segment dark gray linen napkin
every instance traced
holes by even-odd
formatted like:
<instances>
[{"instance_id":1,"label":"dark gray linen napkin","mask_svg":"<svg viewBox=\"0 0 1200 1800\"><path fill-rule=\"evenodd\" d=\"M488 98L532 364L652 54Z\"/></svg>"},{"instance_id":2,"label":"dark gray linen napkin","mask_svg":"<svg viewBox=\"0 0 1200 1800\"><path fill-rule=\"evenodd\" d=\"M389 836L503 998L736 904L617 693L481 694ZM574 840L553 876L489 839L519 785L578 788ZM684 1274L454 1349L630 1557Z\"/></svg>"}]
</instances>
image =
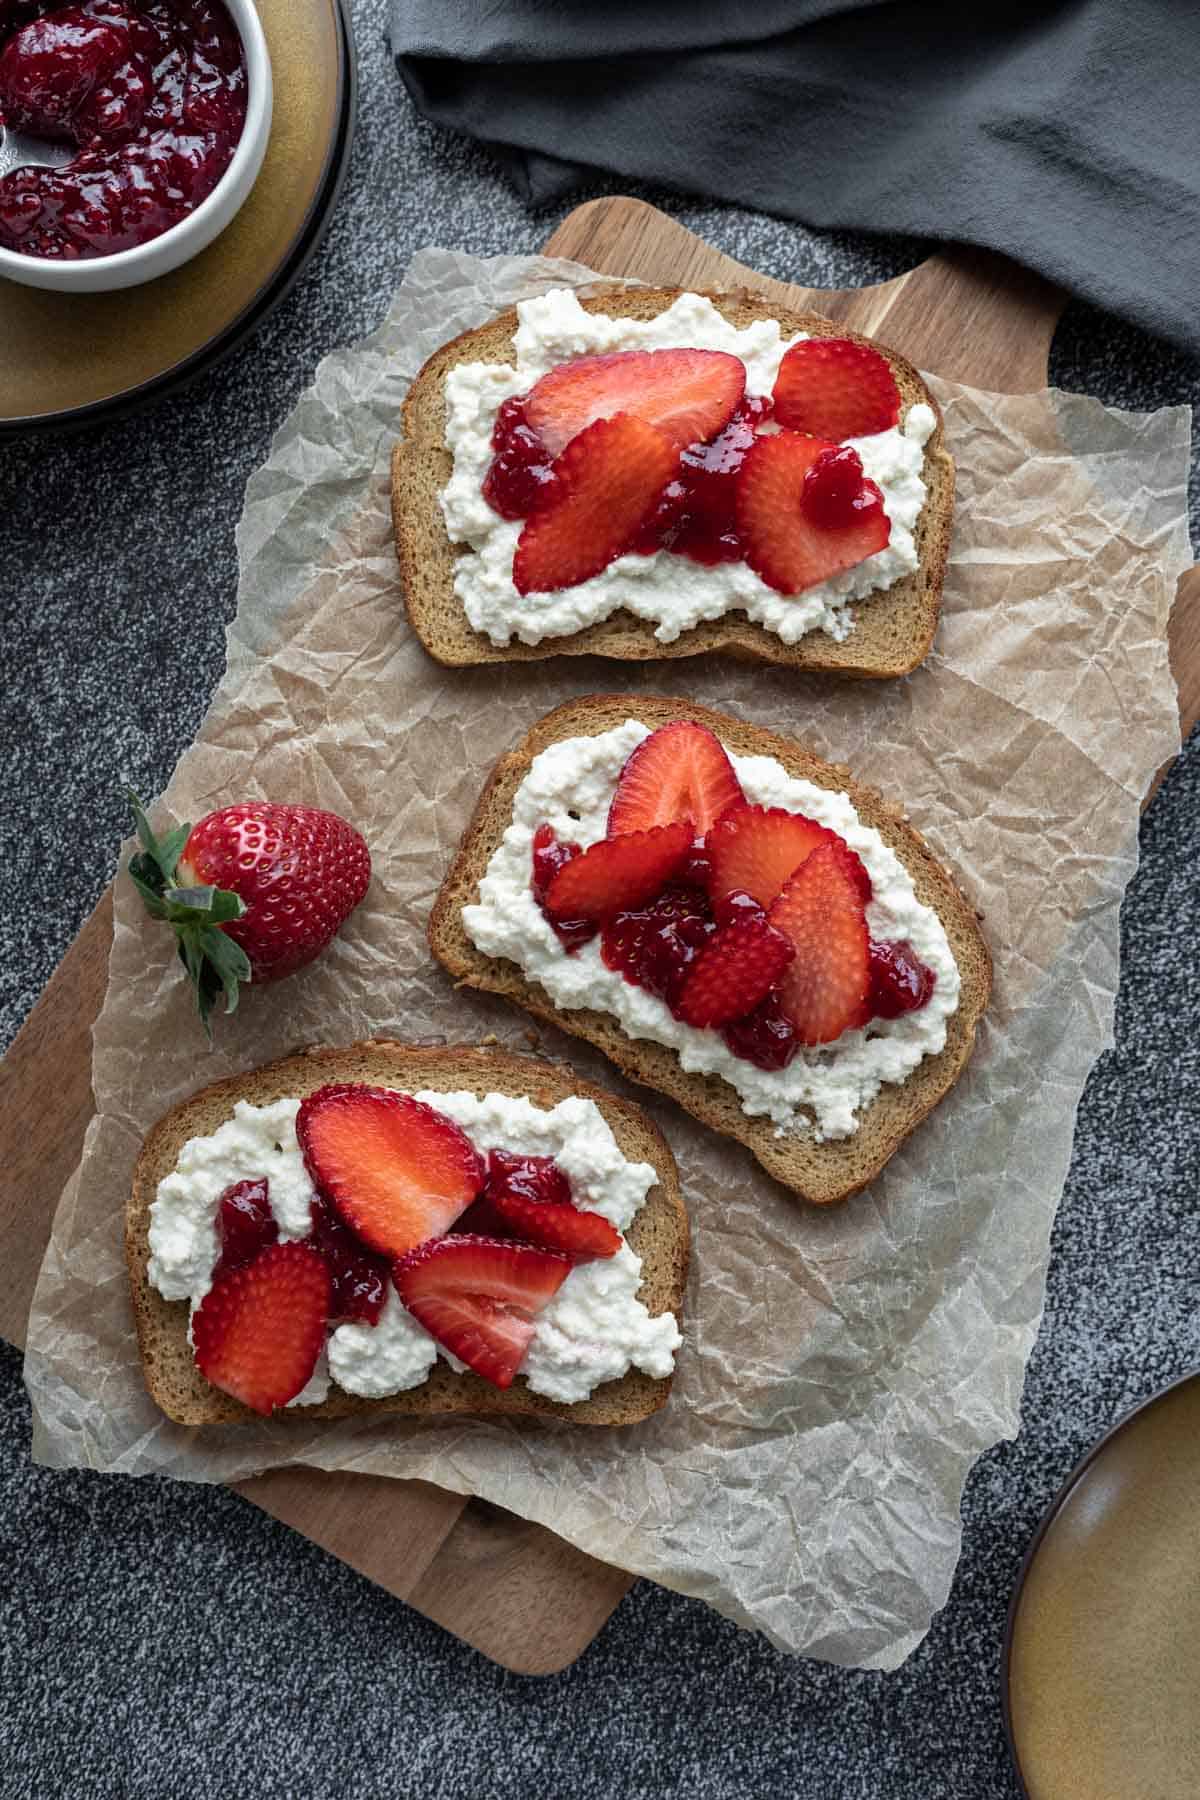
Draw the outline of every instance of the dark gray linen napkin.
<instances>
[{"instance_id":1,"label":"dark gray linen napkin","mask_svg":"<svg viewBox=\"0 0 1200 1800\"><path fill-rule=\"evenodd\" d=\"M538 0L393 0L391 38L400 73L424 117L487 143L534 205L558 201L602 173L653 182L825 227L853 228L973 243L1005 252L1090 301L1200 351L1200 105L1200 6L1193 0L1075 0L1070 4L932 4L911 0Z\"/></svg>"}]
</instances>

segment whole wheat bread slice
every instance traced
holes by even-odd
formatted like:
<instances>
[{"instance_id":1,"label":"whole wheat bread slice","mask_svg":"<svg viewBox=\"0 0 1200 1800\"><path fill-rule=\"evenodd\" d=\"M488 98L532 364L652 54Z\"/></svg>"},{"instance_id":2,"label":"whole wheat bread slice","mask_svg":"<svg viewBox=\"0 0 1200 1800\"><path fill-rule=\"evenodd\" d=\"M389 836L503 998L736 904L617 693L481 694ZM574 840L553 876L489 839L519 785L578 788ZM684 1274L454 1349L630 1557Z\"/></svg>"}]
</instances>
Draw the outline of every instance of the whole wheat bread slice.
<instances>
[{"instance_id":1,"label":"whole wheat bread slice","mask_svg":"<svg viewBox=\"0 0 1200 1800\"><path fill-rule=\"evenodd\" d=\"M160 1180L174 1169L181 1148L190 1137L212 1133L230 1116L238 1099L261 1106L290 1095L304 1095L329 1082L357 1081L420 1090L503 1092L547 1109L574 1095L595 1102L627 1159L652 1163L659 1177L626 1235L644 1265L640 1297L652 1315L681 1311L688 1266L689 1230L674 1159L661 1133L641 1109L542 1060L484 1048L411 1046L380 1039L338 1049L314 1048L205 1088L164 1116L149 1132L136 1165L126 1218L125 1247L139 1347L148 1392L168 1417L187 1426L254 1420L260 1416L208 1383L196 1367L187 1339L188 1303L165 1301L147 1279L149 1213ZM421 1386L383 1399L365 1399L333 1388L327 1401L296 1410L303 1421L363 1414L535 1416L600 1426L633 1424L655 1412L669 1397L671 1378L655 1379L636 1369L601 1386L587 1400L567 1405L531 1391L521 1376L505 1391L468 1372L460 1376L440 1361Z\"/></svg>"},{"instance_id":2,"label":"whole wheat bread slice","mask_svg":"<svg viewBox=\"0 0 1200 1800\"><path fill-rule=\"evenodd\" d=\"M793 741L719 712L678 699L625 695L595 695L568 702L542 718L515 749L500 759L483 793L433 907L427 932L434 955L461 983L513 999L538 1018L585 1039L605 1053L624 1075L668 1095L703 1123L747 1145L767 1171L807 1201L820 1204L842 1200L866 1186L954 1084L968 1060L991 989L991 959L974 910L900 810L838 766L824 762ZM771 1119L746 1115L734 1088L719 1078L686 1072L671 1048L627 1036L613 1015L595 1009L559 1010L544 989L511 962L478 951L463 927L462 908L477 901L479 882L510 821L516 792L538 752L567 737L602 734L632 717L653 728L684 718L709 726L734 754L772 756L792 775L849 795L861 819L876 829L908 871L919 899L938 913L962 977L960 1004L948 1023L944 1050L924 1059L902 1084L886 1084L861 1115L858 1131L849 1139L818 1142L800 1135L777 1136Z\"/></svg>"},{"instance_id":3,"label":"whole wheat bread slice","mask_svg":"<svg viewBox=\"0 0 1200 1800\"><path fill-rule=\"evenodd\" d=\"M905 407L920 401L932 407L938 423L926 446L923 475L929 492L915 532L919 567L886 590L854 604L855 625L844 642L814 630L793 646L737 611L696 626L668 644L654 638L655 625L623 610L582 630L531 646L514 641L501 648L470 627L453 587L456 559L472 552L449 541L438 500L454 462L445 442L444 377L453 366L471 362L513 362L517 314L512 310L446 344L429 358L412 384L402 412L402 437L392 453L392 515L406 607L413 628L429 653L444 666L536 661L559 655L596 655L635 661L679 658L712 652L799 669L873 678L902 676L919 666L932 644L939 613L954 503L954 464L944 445L940 410L915 367L890 349L813 313L792 313L746 290L707 295L724 317L740 327L761 319L778 318L784 335L836 336L871 345L888 359ZM612 287L594 290L580 302L585 310L641 319L657 316L685 290Z\"/></svg>"}]
</instances>

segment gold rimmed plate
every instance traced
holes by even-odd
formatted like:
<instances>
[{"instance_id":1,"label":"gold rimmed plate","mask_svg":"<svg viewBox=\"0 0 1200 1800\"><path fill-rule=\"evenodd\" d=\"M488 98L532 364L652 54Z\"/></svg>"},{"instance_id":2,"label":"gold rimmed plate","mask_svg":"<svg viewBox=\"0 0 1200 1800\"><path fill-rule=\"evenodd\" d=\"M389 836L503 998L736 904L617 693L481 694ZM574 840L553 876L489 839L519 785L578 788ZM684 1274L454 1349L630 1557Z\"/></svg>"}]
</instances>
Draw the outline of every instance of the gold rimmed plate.
<instances>
[{"instance_id":1,"label":"gold rimmed plate","mask_svg":"<svg viewBox=\"0 0 1200 1800\"><path fill-rule=\"evenodd\" d=\"M1044 1518L1024 1563L1010 1609L1004 1659L1004 1721L1017 1773L1030 1800L1198 1800L1200 1788L1200 1371L1178 1380L1121 1420L1073 1471Z\"/></svg>"},{"instance_id":2,"label":"gold rimmed plate","mask_svg":"<svg viewBox=\"0 0 1200 1800\"><path fill-rule=\"evenodd\" d=\"M351 29L340 0L256 0L271 56L275 99L271 135L262 169L250 196L229 226L205 251L172 273L144 286L113 293L59 294L0 280L0 433L85 423L111 416L186 381L228 354L287 293L323 236L347 161L354 121L354 65Z\"/></svg>"}]
</instances>

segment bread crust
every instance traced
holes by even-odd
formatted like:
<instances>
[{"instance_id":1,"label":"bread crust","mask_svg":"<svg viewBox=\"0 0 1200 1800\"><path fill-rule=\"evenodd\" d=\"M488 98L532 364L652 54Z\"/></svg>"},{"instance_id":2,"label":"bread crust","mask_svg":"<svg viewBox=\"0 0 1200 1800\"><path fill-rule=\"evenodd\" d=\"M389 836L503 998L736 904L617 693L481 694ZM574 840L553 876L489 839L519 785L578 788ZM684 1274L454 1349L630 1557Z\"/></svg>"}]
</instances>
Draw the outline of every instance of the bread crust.
<instances>
[{"instance_id":1,"label":"bread crust","mask_svg":"<svg viewBox=\"0 0 1200 1800\"><path fill-rule=\"evenodd\" d=\"M745 1145L772 1176L813 1205L839 1202L866 1187L951 1088L967 1064L991 990L991 957L974 909L902 811L840 766L827 763L793 740L709 708L675 698L603 694L567 702L540 719L514 750L501 757L485 787L431 912L427 934L433 954L457 981L514 1000L537 1018L582 1038L604 1052L623 1074L674 1099L701 1122ZM735 754L774 756L791 775L848 795L862 820L876 829L910 874L918 897L938 913L963 979L959 1007L948 1022L946 1046L936 1056L927 1056L901 1084L886 1084L860 1116L859 1129L851 1138L820 1143L798 1136L777 1137L773 1121L745 1114L735 1089L717 1076L688 1073L670 1047L628 1037L612 1015L593 1009L559 1010L544 989L508 960L484 956L466 935L461 908L478 900L479 881L511 818L514 797L535 756L551 744L571 736L601 734L632 716L655 728L683 718L709 726Z\"/></svg>"},{"instance_id":2,"label":"bread crust","mask_svg":"<svg viewBox=\"0 0 1200 1800\"><path fill-rule=\"evenodd\" d=\"M456 560L470 549L449 542L437 497L452 473L453 460L445 444L444 378L451 367L470 361L511 361L518 314L512 309L444 345L427 360L412 384L402 410L402 433L390 460L392 521L406 609L413 629L431 656L447 667L544 660L553 656L599 655L627 661L668 660L718 651L741 660L871 679L893 678L913 671L927 656L936 630L953 517L955 470L944 444L941 410L914 365L886 346L812 312L792 312L746 289L706 293L721 314L739 327L760 319L778 319L785 333L845 338L874 348L888 359L905 405L923 401L935 412L936 427L925 447L924 477L929 492L916 527L919 567L887 590L855 605L855 626L843 643L815 630L792 646L739 611L698 625L666 645L654 638L655 624L622 610L582 630L529 646L515 641L501 648L470 627L453 587ZM655 317L686 289L601 287L580 298L585 311L635 318Z\"/></svg>"},{"instance_id":3,"label":"bread crust","mask_svg":"<svg viewBox=\"0 0 1200 1800\"><path fill-rule=\"evenodd\" d=\"M148 1133L136 1165L125 1219L125 1250L138 1343L148 1393L168 1417L185 1426L260 1420L259 1415L208 1383L196 1367L187 1339L188 1303L165 1301L148 1280L150 1208L160 1182L175 1166L180 1150L189 1137L211 1133L229 1116L239 1098L263 1105L289 1095L306 1094L328 1082L359 1081L396 1084L411 1090L503 1092L548 1109L574 1095L594 1101L627 1159L653 1163L658 1179L625 1236L643 1262L642 1299L653 1316L669 1310L681 1317L688 1268L689 1228L674 1159L665 1138L641 1108L542 1059L484 1047L408 1045L380 1038L337 1049L310 1048L248 1073L211 1084L168 1112ZM523 1376L503 1391L470 1372L459 1375L439 1361L423 1385L383 1399L368 1399L334 1389L324 1403L274 1415L275 1424L373 1414L418 1417L457 1413L481 1416L549 1418L596 1426L632 1425L659 1409L669 1396L672 1377L656 1379L636 1369L596 1389L588 1399L569 1405L530 1391Z\"/></svg>"}]
</instances>

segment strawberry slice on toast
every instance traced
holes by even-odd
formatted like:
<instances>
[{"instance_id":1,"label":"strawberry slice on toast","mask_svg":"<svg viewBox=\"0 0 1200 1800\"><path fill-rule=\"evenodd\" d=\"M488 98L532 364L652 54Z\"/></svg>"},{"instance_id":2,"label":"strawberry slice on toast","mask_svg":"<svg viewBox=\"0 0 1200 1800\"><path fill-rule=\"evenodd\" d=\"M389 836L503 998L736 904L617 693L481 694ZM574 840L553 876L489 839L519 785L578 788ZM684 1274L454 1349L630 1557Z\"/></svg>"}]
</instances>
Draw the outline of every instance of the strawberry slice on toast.
<instances>
[{"instance_id":1,"label":"strawberry slice on toast","mask_svg":"<svg viewBox=\"0 0 1200 1800\"><path fill-rule=\"evenodd\" d=\"M678 871L692 850L693 834L690 823L678 822L601 840L561 867L547 889L543 906L551 920L605 920L623 911L641 907L656 897Z\"/></svg>"},{"instance_id":2,"label":"strawberry slice on toast","mask_svg":"<svg viewBox=\"0 0 1200 1800\"><path fill-rule=\"evenodd\" d=\"M571 1190L565 1174L551 1156L521 1155L494 1148L488 1152L486 1181L483 1191L456 1223L454 1230L461 1234L498 1237L521 1237L526 1234L512 1228L499 1209L498 1200L510 1195L525 1202L538 1205L572 1205Z\"/></svg>"},{"instance_id":3,"label":"strawberry slice on toast","mask_svg":"<svg viewBox=\"0 0 1200 1800\"><path fill-rule=\"evenodd\" d=\"M785 809L743 804L726 812L708 832L704 847L711 871L707 890L718 914L726 898L732 893L748 893L762 908L769 908L787 881L814 850L834 838L834 833L816 822Z\"/></svg>"},{"instance_id":4,"label":"strawberry slice on toast","mask_svg":"<svg viewBox=\"0 0 1200 1800\"><path fill-rule=\"evenodd\" d=\"M484 1166L467 1137L450 1118L408 1095L363 1084L329 1084L305 1098L296 1119L297 1135L311 1179L345 1224L369 1249L394 1258L448 1229L483 1188Z\"/></svg>"},{"instance_id":5,"label":"strawberry slice on toast","mask_svg":"<svg viewBox=\"0 0 1200 1800\"><path fill-rule=\"evenodd\" d=\"M395 1264L392 1275L404 1306L446 1350L496 1387L509 1388L525 1356L534 1332L536 1315L551 1300L574 1265L567 1255L521 1243L464 1235L450 1235L425 1242Z\"/></svg>"},{"instance_id":6,"label":"strawberry slice on toast","mask_svg":"<svg viewBox=\"0 0 1200 1800\"><path fill-rule=\"evenodd\" d=\"M646 351L630 351L581 357L553 368L537 382L525 399L525 418L553 455L594 422L622 412L656 426L679 448L711 439L724 428L742 400L745 387L745 368L739 357L720 351L683 348Z\"/></svg>"},{"instance_id":7,"label":"strawberry slice on toast","mask_svg":"<svg viewBox=\"0 0 1200 1800\"><path fill-rule=\"evenodd\" d=\"M769 923L763 909L754 902L744 906L710 938L690 968L674 1010L680 1021L698 1028L716 1027L740 1018L754 1009L778 980L795 955L790 939Z\"/></svg>"},{"instance_id":8,"label":"strawberry slice on toast","mask_svg":"<svg viewBox=\"0 0 1200 1800\"><path fill-rule=\"evenodd\" d=\"M575 1206L568 1178L551 1156L520 1156L494 1148L489 1154L487 1186L471 1212L488 1207L500 1222L499 1236L512 1237L569 1255L577 1262L612 1256L620 1248L621 1236L602 1214Z\"/></svg>"},{"instance_id":9,"label":"strawberry slice on toast","mask_svg":"<svg viewBox=\"0 0 1200 1800\"><path fill-rule=\"evenodd\" d=\"M622 412L589 425L568 443L553 465L555 499L528 518L517 542L513 563L513 583L520 594L564 589L590 579L631 547L641 525L678 466L678 450L670 438L647 421Z\"/></svg>"},{"instance_id":10,"label":"strawberry slice on toast","mask_svg":"<svg viewBox=\"0 0 1200 1800\"><path fill-rule=\"evenodd\" d=\"M852 523L833 529L812 516L805 506L805 479L819 458L838 446L791 431L781 431L772 435L760 435L746 454L739 477L736 498L736 515L747 564L769 585L784 594L795 594L858 565L887 546L892 530L878 486L864 478L860 494L851 507Z\"/></svg>"},{"instance_id":11,"label":"strawberry slice on toast","mask_svg":"<svg viewBox=\"0 0 1200 1800\"><path fill-rule=\"evenodd\" d=\"M691 721L679 721L653 731L632 751L621 772L608 815L607 832L609 838L679 821L689 821L696 836L702 836L727 809L743 800L742 791L726 750L712 731Z\"/></svg>"},{"instance_id":12,"label":"strawberry slice on toast","mask_svg":"<svg viewBox=\"0 0 1200 1800\"><path fill-rule=\"evenodd\" d=\"M264 1416L292 1400L309 1382L324 1342L332 1295L332 1282L325 1260L317 1250L304 1242L271 1243L249 1262L218 1276L193 1315L191 1328L196 1364L208 1381Z\"/></svg>"},{"instance_id":13,"label":"strawberry slice on toast","mask_svg":"<svg viewBox=\"0 0 1200 1800\"><path fill-rule=\"evenodd\" d=\"M795 955L778 979L779 1002L802 1044L815 1045L834 1041L846 1030L864 1025L870 1017L869 995L871 986L869 936L858 858L838 837L814 850L787 883L769 911L770 923L791 942Z\"/></svg>"},{"instance_id":14,"label":"strawberry slice on toast","mask_svg":"<svg viewBox=\"0 0 1200 1800\"><path fill-rule=\"evenodd\" d=\"M839 442L848 438L872 435L895 425L899 421L901 398L887 359L871 347L846 339L817 337L795 343L783 356L773 392L774 416L780 427Z\"/></svg>"},{"instance_id":15,"label":"strawberry slice on toast","mask_svg":"<svg viewBox=\"0 0 1200 1800\"><path fill-rule=\"evenodd\" d=\"M504 1223L505 1233L521 1241L566 1255L577 1263L614 1256L622 1243L620 1235L604 1216L593 1210L578 1208L572 1203L539 1203L516 1193L497 1195L492 1201Z\"/></svg>"}]
</instances>

